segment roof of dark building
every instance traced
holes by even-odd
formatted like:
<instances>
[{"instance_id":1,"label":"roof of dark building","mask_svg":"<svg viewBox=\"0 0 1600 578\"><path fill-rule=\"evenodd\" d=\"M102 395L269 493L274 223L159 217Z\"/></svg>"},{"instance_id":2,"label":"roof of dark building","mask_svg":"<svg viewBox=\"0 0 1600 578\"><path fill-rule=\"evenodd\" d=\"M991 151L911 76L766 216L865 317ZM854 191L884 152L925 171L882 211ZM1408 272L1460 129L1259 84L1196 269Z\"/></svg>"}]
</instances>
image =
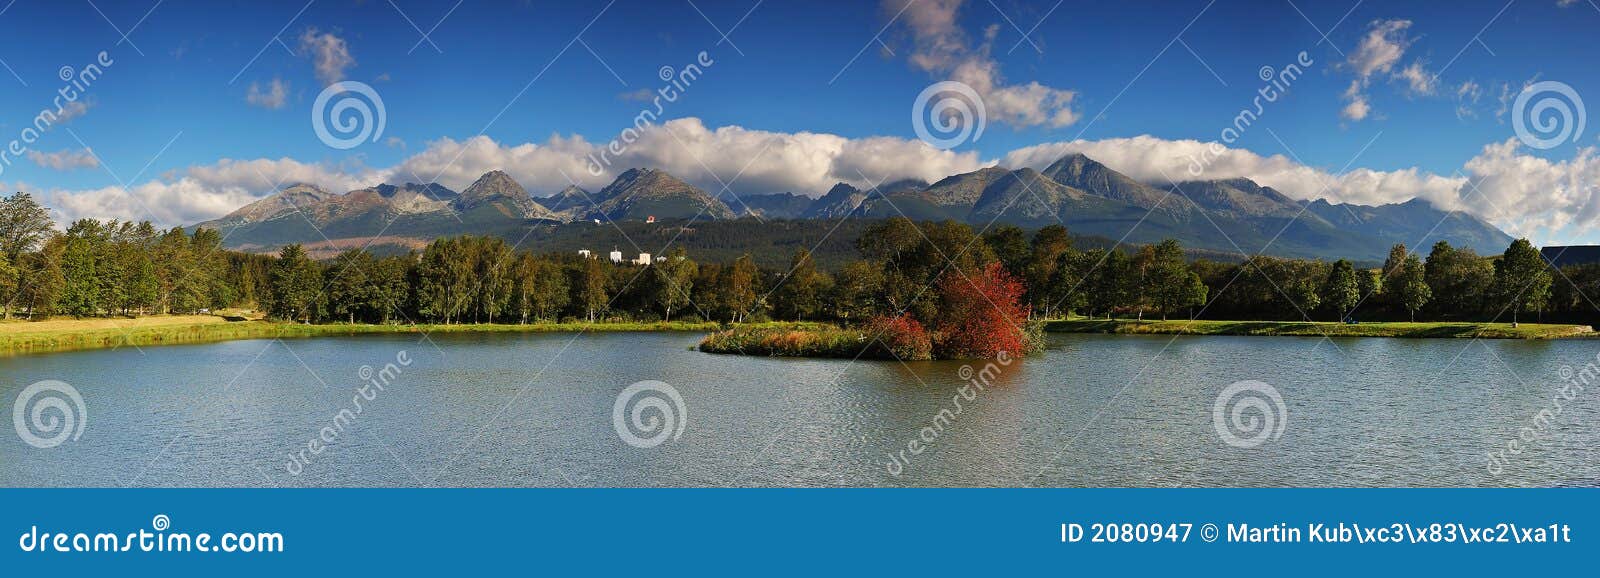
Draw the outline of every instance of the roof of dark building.
<instances>
[{"instance_id":1,"label":"roof of dark building","mask_svg":"<svg viewBox=\"0 0 1600 578\"><path fill-rule=\"evenodd\" d=\"M1546 246L1540 250L1542 257L1548 262L1557 267L1600 263L1600 245L1574 245L1570 246Z\"/></svg>"}]
</instances>

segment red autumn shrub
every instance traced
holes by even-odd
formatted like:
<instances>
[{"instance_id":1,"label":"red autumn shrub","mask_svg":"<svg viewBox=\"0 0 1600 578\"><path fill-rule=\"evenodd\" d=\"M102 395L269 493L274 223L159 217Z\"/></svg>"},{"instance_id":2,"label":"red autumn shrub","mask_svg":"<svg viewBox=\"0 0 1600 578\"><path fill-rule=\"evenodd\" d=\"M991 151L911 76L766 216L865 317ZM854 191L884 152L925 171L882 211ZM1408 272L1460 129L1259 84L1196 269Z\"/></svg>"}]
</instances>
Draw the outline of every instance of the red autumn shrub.
<instances>
[{"instance_id":1,"label":"red autumn shrub","mask_svg":"<svg viewBox=\"0 0 1600 578\"><path fill-rule=\"evenodd\" d=\"M1030 337L1026 329L1030 309L1023 299L1024 285L997 262L989 265L976 275L968 275L953 270L945 273L939 280L940 311L936 328L938 336L937 347L941 358L992 358L1002 351L1019 356L1029 351Z\"/></svg>"},{"instance_id":2,"label":"red autumn shrub","mask_svg":"<svg viewBox=\"0 0 1600 578\"><path fill-rule=\"evenodd\" d=\"M878 335L878 345L902 360L926 360L932 358L932 340L922 324L909 316L904 314L894 317L878 316L871 319L865 329L868 335Z\"/></svg>"}]
</instances>

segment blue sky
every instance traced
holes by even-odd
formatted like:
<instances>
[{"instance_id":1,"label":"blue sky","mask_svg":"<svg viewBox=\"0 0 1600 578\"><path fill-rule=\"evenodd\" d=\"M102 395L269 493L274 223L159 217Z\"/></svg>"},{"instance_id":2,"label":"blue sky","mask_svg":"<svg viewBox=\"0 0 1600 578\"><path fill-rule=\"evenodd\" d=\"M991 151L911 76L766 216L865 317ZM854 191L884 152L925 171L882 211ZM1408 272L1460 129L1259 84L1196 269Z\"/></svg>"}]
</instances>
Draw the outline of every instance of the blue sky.
<instances>
[{"instance_id":1,"label":"blue sky","mask_svg":"<svg viewBox=\"0 0 1600 578\"><path fill-rule=\"evenodd\" d=\"M1161 181L1183 141L1214 141L1262 87L1262 66L1280 70L1303 50L1314 64L1236 140L1211 176L1252 176L1294 195L1369 203L1424 198L1482 215L1511 232L1550 241L1600 240L1593 228L1596 126L1545 151L1521 145L1503 103L1534 81L1560 81L1578 95L1600 95L1600 77L1591 64L1600 8L1585 0L1442 2L1181 1L1109 3L933 0L868 2L733 1L495 2L336 0L264 2L16 0L1 14L0 135L10 141L51 101L63 65L79 70L104 49L114 62L87 91L88 110L29 145L39 159L13 159L0 176L7 188L40 191L68 216L135 217L179 222L208 217L271 191L269 180L324 180L329 189L374 180L439 179L454 187L486 168L505 168L537 195L552 193L571 178L590 188L605 181L550 159L583 147L551 144L551 135L601 144L620 134L645 105L627 94L661 87L660 67L680 69L704 50L715 63L662 116L688 120L670 140L643 142L626 160L663 165L702 186L745 193L790 190L814 195L834 180L873 182L894 176L946 174L985 163L1028 164L1066 149L1082 150L1142 180ZM983 135L945 152L922 149L911 120L911 104L930 83L973 75L997 82L982 94L990 113ZM367 82L384 101L384 138L347 150L329 148L310 126L316 95L333 79ZM874 150L872 162L806 164L821 155L864 154ZM1047 113L1065 111L1071 122L1024 118L1041 107ZM1067 98L1052 104L1010 102L1032 94ZM245 175L224 161L260 160ZM1359 97L1367 115L1353 119L1349 107ZM1027 148L1079 140L1077 146ZM463 146L481 133L480 149Z\"/></svg>"}]
</instances>

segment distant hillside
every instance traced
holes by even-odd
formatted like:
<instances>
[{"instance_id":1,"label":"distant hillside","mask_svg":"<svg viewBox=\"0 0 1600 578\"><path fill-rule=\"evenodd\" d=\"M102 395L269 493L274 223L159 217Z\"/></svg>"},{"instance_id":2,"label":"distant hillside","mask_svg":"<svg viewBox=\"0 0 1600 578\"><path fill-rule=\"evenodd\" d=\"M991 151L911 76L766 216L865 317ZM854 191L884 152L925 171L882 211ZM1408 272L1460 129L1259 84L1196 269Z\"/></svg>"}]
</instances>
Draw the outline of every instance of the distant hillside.
<instances>
[{"instance_id":1,"label":"distant hillside","mask_svg":"<svg viewBox=\"0 0 1600 578\"><path fill-rule=\"evenodd\" d=\"M1175 238L1191 249L1226 254L1267 254L1291 257L1381 261L1395 242L1424 248L1441 239L1486 254L1500 253L1512 239L1494 226L1465 213L1441 211L1422 200L1375 206L1300 201L1244 178L1189 182L1162 187L1142 183L1079 153L1060 158L1041 171L990 167L929 182L904 179L864 190L841 182L816 199L795 193L723 195L720 199L664 171L644 168L629 169L595 193L572 185L548 197L533 197L505 172L490 171L459 193L437 184L381 185L337 195L308 184L292 185L215 220L198 224L223 231L228 247L267 253L292 242L332 250L363 246L381 231L382 237L371 244L400 249L420 246L436 237L471 233L553 243L595 237L591 233L568 238L559 224L694 221L694 225L745 219L767 221L811 218L825 223L902 216L917 220L956 220L982 228L998 223L1032 229L1060 223L1075 234L1137 244Z\"/></svg>"}]
</instances>

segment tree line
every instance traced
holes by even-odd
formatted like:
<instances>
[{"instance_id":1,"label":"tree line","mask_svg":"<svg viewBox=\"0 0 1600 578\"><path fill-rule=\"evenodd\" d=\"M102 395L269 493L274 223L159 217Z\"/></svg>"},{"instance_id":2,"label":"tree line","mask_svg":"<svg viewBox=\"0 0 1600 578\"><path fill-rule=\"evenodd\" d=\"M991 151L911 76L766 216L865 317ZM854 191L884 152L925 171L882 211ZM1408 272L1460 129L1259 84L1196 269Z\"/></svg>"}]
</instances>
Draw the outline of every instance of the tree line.
<instances>
[{"instance_id":1,"label":"tree line","mask_svg":"<svg viewBox=\"0 0 1600 578\"><path fill-rule=\"evenodd\" d=\"M820 320L857 324L878 317L906 315L931 325L959 312L947 310L961 284L982 291L1017 281L1018 303L993 303L995 308L1033 318L1088 317L1195 317L1250 320L1467 320L1550 313L1592 316L1598 308L1587 296L1600 294L1600 264L1551 269L1528 240L1515 240L1501 256L1485 256L1439 241L1425 257L1397 244L1380 268L1360 268L1351 262L1253 256L1236 262L1192 258L1176 240L1128 248L1077 248L1065 227L1051 226L1030 232L1004 225L979 234L966 224L892 219L865 224L855 242L857 258L826 271L802 248L783 267L762 267L748 254L724 263L698 262L679 247L648 266L589 258L570 252L540 254L515 248L499 237L443 237L410 254L379 256L356 248L325 262L314 260L299 244L286 246L274 257L222 249L223 236L212 230L157 229L147 222L79 220L57 232L46 209L25 192L0 200L0 298L5 316L86 316L188 313L221 308L257 308L276 318L310 323L337 322L527 323L540 321L663 320L696 319L732 323L762 320Z\"/></svg>"}]
</instances>

